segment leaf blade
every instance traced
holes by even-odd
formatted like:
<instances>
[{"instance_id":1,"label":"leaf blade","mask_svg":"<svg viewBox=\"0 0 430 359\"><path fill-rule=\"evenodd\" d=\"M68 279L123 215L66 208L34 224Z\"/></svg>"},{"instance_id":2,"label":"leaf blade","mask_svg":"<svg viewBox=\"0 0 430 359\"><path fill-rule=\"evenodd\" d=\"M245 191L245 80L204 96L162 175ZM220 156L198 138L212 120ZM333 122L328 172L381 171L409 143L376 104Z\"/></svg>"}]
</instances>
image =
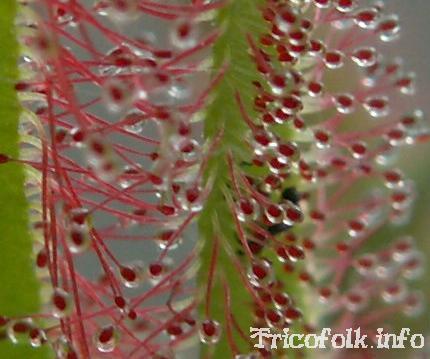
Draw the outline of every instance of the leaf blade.
<instances>
[{"instance_id":1,"label":"leaf blade","mask_svg":"<svg viewBox=\"0 0 430 359\"><path fill-rule=\"evenodd\" d=\"M40 308L40 286L34 274L32 262L32 240L28 228L28 206L24 192L24 184L25 176L23 166L15 162L10 162L0 166L0 251L1 255L0 266L0 314L8 316L22 316L37 312ZM14 86L19 77L17 65L19 51L14 22L17 10L17 4L15 0L5 0L0 3L0 117L0 153L6 154L12 158L19 158L19 144L18 123L21 109L17 97ZM40 359L49 357L46 349L35 350L28 345L14 345L6 340L0 340L0 355L5 358L31 358Z\"/></svg>"}]
</instances>

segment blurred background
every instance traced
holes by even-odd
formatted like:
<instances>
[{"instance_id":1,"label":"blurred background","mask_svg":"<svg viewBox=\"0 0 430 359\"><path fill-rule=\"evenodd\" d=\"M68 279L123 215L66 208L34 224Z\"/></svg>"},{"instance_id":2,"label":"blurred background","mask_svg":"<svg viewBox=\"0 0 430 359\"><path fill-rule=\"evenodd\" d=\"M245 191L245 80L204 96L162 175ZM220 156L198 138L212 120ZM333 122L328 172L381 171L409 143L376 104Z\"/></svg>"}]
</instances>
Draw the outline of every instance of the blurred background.
<instances>
[{"instance_id":1,"label":"blurred background","mask_svg":"<svg viewBox=\"0 0 430 359\"><path fill-rule=\"evenodd\" d=\"M386 53L394 57L401 56L404 60L406 68L417 73L417 95L409 98L417 108L422 108L428 121L430 112L430 51L429 30L430 0L385 0L387 10L400 15L402 30L400 39L386 46ZM428 272L430 268L430 242L429 238L430 218L430 142L409 149L401 154L401 165L407 176L415 180L418 194L413 217L406 231L417 238L419 246L427 260L426 273L416 285L423 289L427 306L426 310L420 318L409 323L403 319L399 324L405 327L410 324L412 329L427 335L427 353L412 353L412 358L430 358L430 318L429 314L430 304L430 282ZM392 353L392 358L405 357L400 353L396 354Z\"/></svg>"}]
</instances>

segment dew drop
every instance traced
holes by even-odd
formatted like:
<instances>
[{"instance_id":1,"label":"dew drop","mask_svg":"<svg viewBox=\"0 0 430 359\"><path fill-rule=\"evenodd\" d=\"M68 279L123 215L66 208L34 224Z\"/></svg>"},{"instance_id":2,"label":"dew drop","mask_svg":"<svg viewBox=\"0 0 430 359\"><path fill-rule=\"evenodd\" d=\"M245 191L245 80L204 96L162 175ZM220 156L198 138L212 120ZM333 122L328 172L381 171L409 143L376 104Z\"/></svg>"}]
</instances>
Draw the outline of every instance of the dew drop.
<instances>
[{"instance_id":1,"label":"dew drop","mask_svg":"<svg viewBox=\"0 0 430 359\"><path fill-rule=\"evenodd\" d=\"M177 208L171 205L165 204L160 204L157 208L159 212L168 217L173 216L175 216L177 213Z\"/></svg>"},{"instance_id":2,"label":"dew drop","mask_svg":"<svg viewBox=\"0 0 430 359\"><path fill-rule=\"evenodd\" d=\"M400 146L408 142L408 138L406 134L406 133L400 126L396 126L396 127L389 129L385 135L384 136L388 141L389 144L394 147L396 146Z\"/></svg>"},{"instance_id":3,"label":"dew drop","mask_svg":"<svg viewBox=\"0 0 430 359\"><path fill-rule=\"evenodd\" d=\"M130 319L132 321L136 320L138 316L137 312L135 310L131 309L129 309L127 315L128 319Z\"/></svg>"},{"instance_id":4,"label":"dew drop","mask_svg":"<svg viewBox=\"0 0 430 359\"><path fill-rule=\"evenodd\" d=\"M260 186L260 191L267 194L279 188L281 184L281 177L274 174L269 174L269 175L265 177L263 182Z\"/></svg>"},{"instance_id":5,"label":"dew drop","mask_svg":"<svg viewBox=\"0 0 430 359\"><path fill-rule=\"evenodd\" d=\"M403 263L410 259L414 252L413 251L414 246L413 245L413 238L409 236L404 236L397 240L394 246L393 251L393 259L397 262Z\"/></svg>"},{"instance_id":6,"label":"dew drop","mask_svg":"<svg viewBox=\"0 0 430 359\"><path fill-rule=\"evenodd\" d=\"M182 238L180 235L179 237L174 234L177 233L173 230L166 230L162 232L157 236L157 240L159 248L163 250L167 248L171 250L177 249L182 242Z\"/></svg>"},{"instance_id":7,"label":"dew drop","mask_svg":"<svg viewBox=\"0 0 430 359\"><path fill-rule=\"evenodd\" d=\"M172 27L170 34L170 40L172 45L180 49L189 49L197 45L199 35L198 30L198 26L194 23L188 19L181 19L175 23Z\"/></svg>"},{"instance_id":8,"label":"dew drop","mask_svg":"<svg viewBox=\"0 0 430 359\"><path fill-rule=\"evenodd\" d=\"M353 291L349 293L348 293L345 298L345 305L348 310L352 312L357 312L361 310L366 306L367 302L366 298L365 297L365 293L361 293L357 291Z\"/></svg>"},{"instance_id":9,"label":"dew drop","mask_svg":"<svg viewBox=\"0 0 430 359\"><path fill-rule=\"evenodd\" d=\"M414 192L413 185L410 181L405 181L405 185L402 188L396 189L395 188L391 195L392 207L397 210L404 210L410 207L414 200Z\"/></svg>"},{"instance_id":10,"label":"dew drop","mask_svg":"<svg viewBox=\"0 0 430 359\"><path fill-rule=\"evenodd\" d=\"M303 30L299 30L295 29L288 33L288 42L293 45L296 46L302 46L307 43L308 37L307 32Z\"/></svg>"},{"instance_id":11,"label":"dew drop","mask_svg":"<svg viewBox=\"0 0 430 359\"><path fill-rule=\"evenodd\" d=\"M113 112L119 112L124 110L131 106L135 98L136 92L134 86L131 82L126 79L122 79L118 77L110 77L103 85L103 92L102 97L109 110Z\"/></svg>"},{"instance_id":12,"label":"dew drop","mask_svg":"<svg viewBox=\"0 0 430 359\"><path fill-rule=\"evenodd\" d=\"M32 347L37 348L42 346L47 341L47 337L45 331L39 328L31 328L29 332L30 344Z\"/></svg>"},{"instance_id":13,"label":"dew drop","mask_svg":"<svg viewBox=\"0 0 430 359\"><path fill-rule=\"evenodd\" d=\"M268 221L273 224L278 224L284 221L285 213L283 209L280 205L275 204L271 204L266 207L265 211L265 215Z\"/></svg>"},{"instance_id":14,"label":"dew drop","mask_svg":"<svg viewBox=\"0 0 430 359\"><path fill-rule=\"evenodd\" d=\"M179 323L171 323L166 329L166 331L173 340L183 334L183 330L181 324Z\"/></svg>"},{"instance_id":15,"label":"dew drop","mask_svg":"<svg viewBox=\"0 0 430 359\"><path fill-rule=\"evenodd\" d=\"M379 15L378 9L374 8L366 8L358 11L356 13L354 17L354 20L359 27L365 29L371 29L375 28Z\"/></svg>"},{"instance_id":16,"label":"dew drop","mask_svg":"<svg viewBox=\"0 0 430 359\"><path fill-rule=\"evenodd\" d=\"M197 161L201 154L201 147L199 143L194 139L188 137L176 136L172 136L170 140L172 144L174 149L180 156L181 160L191 162Z\"/></svg>"},{"instance_id":17,"label":"dew drop","mask_svg":"<svg viewBox=\"0 0 430 359\"><path fill-rule=\"evenodd\" d=\"M374 271L377 277L385 280L386 279L390 278L393 274L394 273L394 269L392 265L389 263L381 262L383 261L379 260L376 266Z\"/></svg>"},{"instance_id":18,"label":"dew drop","mask_svg":"<svg viewBox=\"0 0 430 359\"><path fill-rule=\"evenodd\" d=\"M144 125L145 116L143 112L142 112L138 110L134 109L127 112L127 113L122 120L124 124L124 130L131 133L135 134L139 134L143 131Z\"/></svg>"},{"instance_id":19,"label":"dew drop","mask_svg":"<svg viewBox=\"0 0 430 359\"><path fill-rule=\"evenodd\" d=\"M324 130L316 130L314 133L315 145L316 143L317 148L321 149L325 149L329 147L330 147L331 135L330 133Z\"/></svg>"},{"instance_id":20,"label":"dew drop","mask_svg":"<svg viewBox=\"0 0 430 359\"><path fill-rule=\"evenodd\" d=\"M30 331L34 328L34 324L32 320L28 318L24 319L12 320L7 323L7 327L6 332L9 339L13 344L27 344L29 339L29 335Z\"/></svg>"},{"instance_id":21,"label":"dew drop","mask_svg":"<svg viewBox=\"0 0 430 359\"><path fill-rule=\"evenodd\" d=\"M184 210L194 212L199 212L203 208L202 197L202 188L197 185L187 186L183 185L180 189L178 193L176 194L176 198Z\"/></svg>"},{"instance_id":22,"label":"dew drop","mask_svg":"<svg viewBox=\"0 0 430 359\"><path fill-rule=\"evenodd\" d=\"M389 102L388 98L383 96L384 97L373 97L366 99L363 105L364 107L369 113L372 117L378 118L387 116L389 112Z\"/></svg>"},{"instance_id":23,"label":"dew drop","mask_svg":"<svg viewBox=\"0 0 430 359\"><path fill-rule=\"evenodd\" d=\"M67 246L71 253L77 254L85 252L91 245L91 241L87 225L80 225L72 224L69 230L69 234L66 240L67 242Z\"/></svg>"},{"instance_id":24,"label":"dew drop","mask_svg":"<svg viewBox=\"0 0 430 359\"><path fill-rule=\"evenodd\" d=\"M270 113L264 113L261 120L266 125L271 125L275 123L282 123L282 119L281 121L278 121L278 118Z\"/></svg>"},{"instance_id":25,"label":"dew drop","mask_svg":"<svg viewBox=\"0 0 430 359\"><path fill-rule=\"evenodd\" d=\"M367 153L367 146L365 142L360 141L352 144L350 148L352 154L355 159L360 159L364 158Z\"/></svg>"},{"instance_id":26,"label":"dew drop","mask_svg":"<svg viewBox=\"0 0 430 359\"><path fill-rule=\"evenodd\" d=\"M283 157L284 157L283 161L285 162L292 161L297 162L300 158L300 153L297 144L293 142L289 142L285 143L280 143L278 147L278 153Z\"/></svg>"},{"instance_id":27,"label":"dew drop","mask_svg":"<svg viewBox=\"0 0 430 359\"><path fill-rule=\"evenodd\" d=\"M323 92L324 87L322 83L320 82L313 81L308 84L307 91L310 97L317 97L321 95Z\"/></svg>"},{"instance_id":28,"label":"dew drop","mask_svg":"<svg viewBox=\"0 0 430 359\"><path fill-rule=\"evenodd\" d=\"M298 246L294 245L291 245L287 247L287 253L289 258L291 262L296 262L305 258L305 254L302 248Z\"/></svg>"},{"instance_id":29,"label":"dew drop","mask_svg":"<svg viewBox=\"0 0 430 359\"><path fill-rule=\"evenodd\" d=\"M199 330L200 339L202 343L212 345L218 343L220 339L221 335L221 326L219 322L215 320L209 319L205 319L201 324Z\"/></svg>"},{"instance_id":30,"label":"dew drop","mask_svg":"<svg viewBox=\"0 0 430 359\"><path fill-rule=\"evenodd\" d=\"M273 295L273 302L276 308L281 309L283 309L287 307L291 304L291 300L287 293L280 292Z\"/></svg>"},{"instance_id":31,"label":"dew drop","mask_svg":"<svg viewBox=\"0 0 430 359\"><path fill-rule=\"evenodd\" d=\"M340 94L334 97L334 103L336 108L339 113L344 114L351 114L355 109L355 99L353 95L349 94Z\"/></svg>"},{"instance_id":32,"label":"dew drop","mask_svg":"<svg viewBox=\"0 0 430 359\"><path fill-rule=\"evenodd\" d=\"M385 185L390 189L403 187L405 183L403 174L398 170L388 170L383 173L383 176L385 180Z\"/></svg>"},{"instance_id":33,"label":"dew drop","mask_svg":"<svg viewBox=\"0 0 430 359\"><path fill-rule=\"evenodd\" d=\"M310 41L309 55L314 57L321 56L325 51L325 45L322 41L314 39Z\"/></svg>"},{"instance_id":34,"label":"dew drop","mask_svg":"<svg viewBox=\"0 0 430 359\"><path fill-rule=\"evenodd\" d=\"M398 36L400 32L400 30L399 19L397 15L390 15L383 19L379 21L379 22L376 29L379 34L380 39L385 42L387 42L395 40Z\"/></svg>"},{"instance_id":35,"label":"dew drop","mask_svg":"<svg viewBox=\"0 0 430 359\"><path fill-rule=\"evenodd\" d=\"M49 258L47 253L45 249L41 249L37 254L36 259L36 264L38 268L44 268L47 266Z\"/></svg>"},{"instance_id":36,"label":"dew drop","mask_svg":"<svg viewBox=\"0 0 430 359\"><path fill-rule=\"evenodd\" d=\"M304 217L302 212L299 206L289 201L286 201L288 202L284 205L283 206L285 215L283 219L283 223L289 226L302 222Z\"/></svg>"},{"instance_id":37,"label":"dew drop","mask_svg":"<svg viewBox=\"0 0 430 359\"><path fill-rule=\"evenodd\" d=\"M64 26L68 25L71 26L76 25L74 14L70 11L68 10L66 6L62 4L59 4L54 7L55 18L58 23L59 24Z\"/></svg>"},{"instance_id":38,"label":"dew drop","mask_svg":"<svg viewBox=\"0 0 430 359\"><path fill-rule=\"evenodd\" d=\"M418 278L423 274L424 270L424 263L421 253L417 252L414 252L411 256L406 262L403 267L403 276L409 280L413 280Z\"/></svg>"},{"instance_id":39,"label":"dew drop","mask_svg":"<svg viewBox=\"0 0 430 359\"><path fill-rule=\"evenodd\" d=\"M139 261L125 265L120 268L120 275L122 282L126 287L131 288L137 288L141 284L144 279L144 266L142 262Z\"/></svg>"},{"instance_id":40,"label":"dew drop","mask_svg":"<svg viewBox=\"0 0 430 359\"><path fill-rule=\"evenodd\" d=\"M157 262L154 262L148 266L148 270L149 278L152 284L154 285L158 284L166 273L168 268L166 264Z\"/></svg>"},{"instance_id":41,"label":"dew drop","mask_svg":"<svg viewBox=\"0 0 430 359\"><path fill-rule=\"evenodd\" d=\"M333 296L335 292L335 291L333 288L329 287L322 287L318 289L319 296L319 300L323 303L327 303Z\"/></svg>"},{"instance_id":42,"label":"dew drop","mask_svg":"<svg viewBox=\"0 0 430 359\"><path fill-rule=\"evenodd\" d=\"M394 283L389 285L385 287L381 294L383 300L388 303L398 303L405 299L407 293L407 289L404 283L402 282L397 282L399 283Z\"/></svg>"},{"instance_id":43,"label":"dew drop","mask_svg":"<svg viewBox=\"0 0 430 359\"><path fill-rule=\"evenodd\" d=\"M238 218L241 222L246 222L250 220L256 220L259 214L259 206L257 202L254 198L243 198L238 201L238 205L236 213Z\"/></svg>"},{"instance_id":44,"label":"dew drop","mask_svg":"<svg viewBox=\"0 0 430 359\"><path fill-rule=\"evenodd\" d=\"M120 45L122 46L117 46L109 50L105 55L105 59L110 65L100 67L100 73L103 75L114 74L118 73L123 69L128 67L132 65L134 61L135 56L132 51L128 46Z\"/></svg>"},{"instance_id":45,"label":"dew drop","mask_svg":"<svg viewBox=\"0 0 430 359\"><path fill-rule=\"evenodd\" d=\"M288 32L291 28L296 22L297 20L297 16L295 12L291 9L286 8L285 10L276 17L276 25L279 30L284 33Z\"/></svg>"},{"instance_id":46,"label":"dew drop","mask_svg":"<svg viewBox=\"0 0 430 359\"><path fill-rule=\"evenodd\" d=\"M355 0L336 0L335 8L336 8L339 12L346 13L353 11L356 7L357 5L357 1Z\"/></svg>"},{"instance_id":47,"label":"dew drop","mask_svg":"<svg viewBox=\"0 0 430 359\"><path fill-rule=\"evenodd\" d=\"M70 130L71 142L71 144L79 148L83 147L85 144L86 135L83 129L79 128L80 127L75 127Z\"/></svg>"},{"instance_id":48,"label":"dew drop","mask_svg":"<svg viewBox=\"0 0 430 359\"><path fill-rule=\"evenodd\" d=\"M306 128L305 122L302 118L297 116L298 117L295 117L293 121L294 127L297 131L304 131Z\"/></svg>"},{"instance_id":49,"label":"dew drop","mask_svg":"<svg viewBox=\"0 0 430 359\"><path fill-rule=\"evenodd\" d=\"M70 314L72 307L72 300L69 293L67 293L64 289L60 288L56 288L53 293L51 297L51 301L52 311L53 316L57 318L63 318Z\"/></svg>"},{"instance_id":50,"label":"dew drop","mask_svg":"<svg viewBox=\"0 0 430 359\"><path fill-rule=\"evenodd\" d=\"M270 83L270 88L273 94L280 96L283 93L287 83L286 82L286 78L283 76L279 75L275 75L271 78Z\"/></svg>"},{"instance_id":51,"label":"dew drop","mask_svg":"<svg viewBox=\"0 0 430 359\"><path fill-rule=\"evenodd\" d=\"M327 67L327 68L335 70L341 68L344 64L344 55L341 51L333 50L335 51L330 51L325 54L324 58L324 62Z\"/></svg>"},{"instance_id":52,"label":"dew drop","mask_svg":"<svg viewBox=\"0 0 430 359\"><path fill-rule=\"evenodd\" d=\"M118 308L123 309L126 307L127 303L126 299L124 297L120 296L116 296L114 299L115 304Z\"/></svg>"},{"instance_id":53,"label":"dew drop","mask_svg":"<svg viewBox=\"0 0 430 359\"><path fill-rule=\"evenodd\" d=\"M282 328L285 322L283 314L280 310L274 309L267 309L265 313L265 320L269 327L274 328Z\"/></svg>"},{"instance_id":54,"label":"dew drop","mask_svg":"<svg viewBox=\"0 0 430 359\"><path fill-rule=\"evenodd\" d=\"M357 219L356 220L352 220L348 222L348 232L349 236L355 238L361 236L365 231L367 227L367 224L363 221L365 220Z\"/></svg>"},{"instance_id":55,"label":"dew drop","mask_svg":"<svg viewBox=\"0 0 430 359\"><path fill-rule=\"evenodd\" d=\"M354 265L354 266L358 273L364 276L371 274L373 270L374 270L376 266L377 260L375 256L371 254L366 254L368 255L364 255L357 259Z\"/></svg>"},{"instance_id":56,"label":"dew drop","mask_svg":"<svg viewBox=\"0 0 430 359\"><path fill-rule=\"evenodd\" d=\"M267 131L261 130L257 130L253 135L253 143L252 145L254 149L254 153L258 156L260 156L264 154L270 149L276 148L277 147L277 143L272 133Z\"/></svg>"},{"instance_id":57,"label":"dew drop","mask_svg":"<svg viewBox=\"0 0 430 359\"><path fill-rule=\"evenodd\" d=\"M289 261L290 260L287 249L285 246L278 246L276 249L276 251L277 257L280 262L285 263Z\"/></svg>"},{"instance_id":58,"label":"dew drop","mask_svg":"<svg viewBox=\"0 0 430 359\"><path fill-rule=\"evenodd\" d=\"M262 259L255 259L251 265L248 271L248 278L250 281L250 283L256 287L265 287L273 283L274 275L272 266L268 260Z\"/></svg>"},{"instance_id":59,"label":"dew drop","mask_svg":"<svg viewBox=\"0 0 430 359\"><path fill-rule=\"evenodd\" d=\"M302 316L302 315L301 311L296 308L292 306L291 306L286 309L285 309L283 313L285 318L288 323L291 323L295 321L300 319Z\"/></svg>"},{"instance_id":60,"label":"dew drop","mask_svg":"<svg viewBox=\"0 0 430 359\"><path fill-rule=\"evenodd\" d=\"M271 172L272 173L276 175L285 174L289 172L290 171L290 167L288 163L283 156L274 156L270 158L269 157L268 162L269 168Z\"/></svg>"},{"instance_id":61,"label":"dew drop","mask_svg":"<svg viewBox=\"0 0 430 359\"><path fill-rule=\"evenodd\" d=\"M404 75L398 77L395 83L396 87L399 89L402 94L407 95L411 95L415 94L415 82L416 76L413 72L408 74Z\"/></svg>"},{"instance_id":62,"label":"dew drop","mask_svg":"<svg viewBox=\"0 0 430 359\"><path fill-rule=\"evenodd\" d=\"M285 113L289 115L293 115L297 113L303 109L303 104L299 96L295 95L289 95L285 97L284 97L282 101L282 109Z\"/></svg>"},{"instance_id":63,"label":"dew drop","mask_svg":"<svg viewBox=\"0 0 430 359\"><path fill-rule=\"evenodd\" d=\"M119 335L117 329L113 325L109 325L102 328L95 334L94 341L97 349L101 352L105 353L109 353L115 350L118 340Z\"/></svg>"},{"instance_id":64,"label":"dew drop","mask_svg":"<svg viewBox=\"0 0 430 359\"><path fill-rule=\"evenodd\" d=\"M358 66L363 67L370 67L374 65L375 65L377 58L377 53L375 49L371 47L364 47L358 49L354 51L351 57L352 59Z\"/></svg>"}]
</instances>

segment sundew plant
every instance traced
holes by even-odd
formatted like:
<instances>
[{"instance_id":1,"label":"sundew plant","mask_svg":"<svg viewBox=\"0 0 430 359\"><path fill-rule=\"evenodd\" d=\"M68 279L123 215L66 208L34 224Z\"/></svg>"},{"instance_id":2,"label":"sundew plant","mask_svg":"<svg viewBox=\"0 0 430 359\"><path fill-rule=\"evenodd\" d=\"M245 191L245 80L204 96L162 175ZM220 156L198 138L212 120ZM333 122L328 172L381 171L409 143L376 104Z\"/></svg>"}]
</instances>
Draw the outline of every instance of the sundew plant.
<instances>
[{"instance_id":1,"label":"sundew plant","mask_svg":"<svg viewBox=\"0 0 430 359\"><path fill-rule=\"evenodd\" d=\"M394 358L370 348L378 327L397 329L399 316L416 317L425 313L425 299L411 282L424 273L423 255L403 228L410 220L417 195L414 184L397 164L397 154L429 140L428 125L422 111L410 105L409 97L415 94L415 76L400 59L384 56L382 43L396 40L401 30L398 16L387 11L383 1L347 0L2 0L0 7L0 237L0 358L100 358L169 359L193 356L204 358ZM369 348L316 350L273 347L269 339L258 349L249 328L269 328L274 333L319 333L324 326L339 334L358 328L369 337Z\"/></svg>"}]
</instances>

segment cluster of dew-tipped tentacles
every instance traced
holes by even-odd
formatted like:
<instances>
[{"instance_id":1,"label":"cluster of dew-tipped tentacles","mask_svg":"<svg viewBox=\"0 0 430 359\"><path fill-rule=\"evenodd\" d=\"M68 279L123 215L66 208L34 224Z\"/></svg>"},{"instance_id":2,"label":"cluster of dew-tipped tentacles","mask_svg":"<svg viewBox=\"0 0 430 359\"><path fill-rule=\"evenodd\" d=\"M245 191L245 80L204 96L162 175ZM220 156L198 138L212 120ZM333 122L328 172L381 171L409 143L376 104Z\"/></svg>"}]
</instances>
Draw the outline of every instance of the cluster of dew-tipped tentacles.
<instances>
[{"instance_id":1,"label":"cluster of dew-tipped tentacles","mask_svg":"<svg viewBox=\"0 0 430 359\"><path fill-rule=\"evenodd\" d=\"M227 67L210 69L210 50L220 34L213 20L217 10L228 3L195 0L191 3L142 0L100 0L90 6L84 1L44 0L24 1L18 22L24 51L20 65L23 80L15 86L25 107L22 116L22 162L27 165L32 227L37 239L35 264L45 285L43 296L49 298L44 312L27 318L1 318L13 343L28 342L34 347L51 344L58 358L170 358L198 332L202 342L213 346L226 335L236 358L280 357L270 346L255 353L245 329L230 314L226 329L213 318L196 318L197 297L193 279L199 256L194 224L211 189L211 172L205 181L207 162L222 140L222 132L210 139L202 139L201 126L210 98ZM246 111L238 88L235 101L249 130L246 136L250 164L268 169L262 179L243 174L243 163L235 160L234 149L227 154L232 184L230 198L243 253L229 253L251 295L242 302L255 302L249 309L257 327L282 329L302 320L303 330L311 330L302 317L303 310L282 287L284 278L295 276L310 286L314 295L304 301L313 305L323 300L319 313L336 314L331 324L334 332L360 326L368 335L395 313L417 314L422 306L420 295L408 289L406 282L421 273L422 259L411 237L387 239L377 235L380 228L407 222L414 197L413 184L393 165L398 148L428 139L420 110L409 112L400 98L414 93L414 75L404 71L400 61L384 58L375 47L378 40L391 41L400 33L397 16L385 14L382 2L364 6L359 0L267 0L261 10L261 18L267 25L267 32L259 38L245 32L252 57L261 80L248 85L255 88L254 107L259 116L252 118ZM269 248L283 264L284 273L274 273L273 264L261 254ZM237 330L249 345L249 353L239 353L230 331ZM289 128L289 140L276 134L279 128ZM294 178L295 185L285 189L283 183ZM283 196L275 201L273 194L282 191ZM139 32L133 35L139 16Z\"/></svg>"}]
</instances>

